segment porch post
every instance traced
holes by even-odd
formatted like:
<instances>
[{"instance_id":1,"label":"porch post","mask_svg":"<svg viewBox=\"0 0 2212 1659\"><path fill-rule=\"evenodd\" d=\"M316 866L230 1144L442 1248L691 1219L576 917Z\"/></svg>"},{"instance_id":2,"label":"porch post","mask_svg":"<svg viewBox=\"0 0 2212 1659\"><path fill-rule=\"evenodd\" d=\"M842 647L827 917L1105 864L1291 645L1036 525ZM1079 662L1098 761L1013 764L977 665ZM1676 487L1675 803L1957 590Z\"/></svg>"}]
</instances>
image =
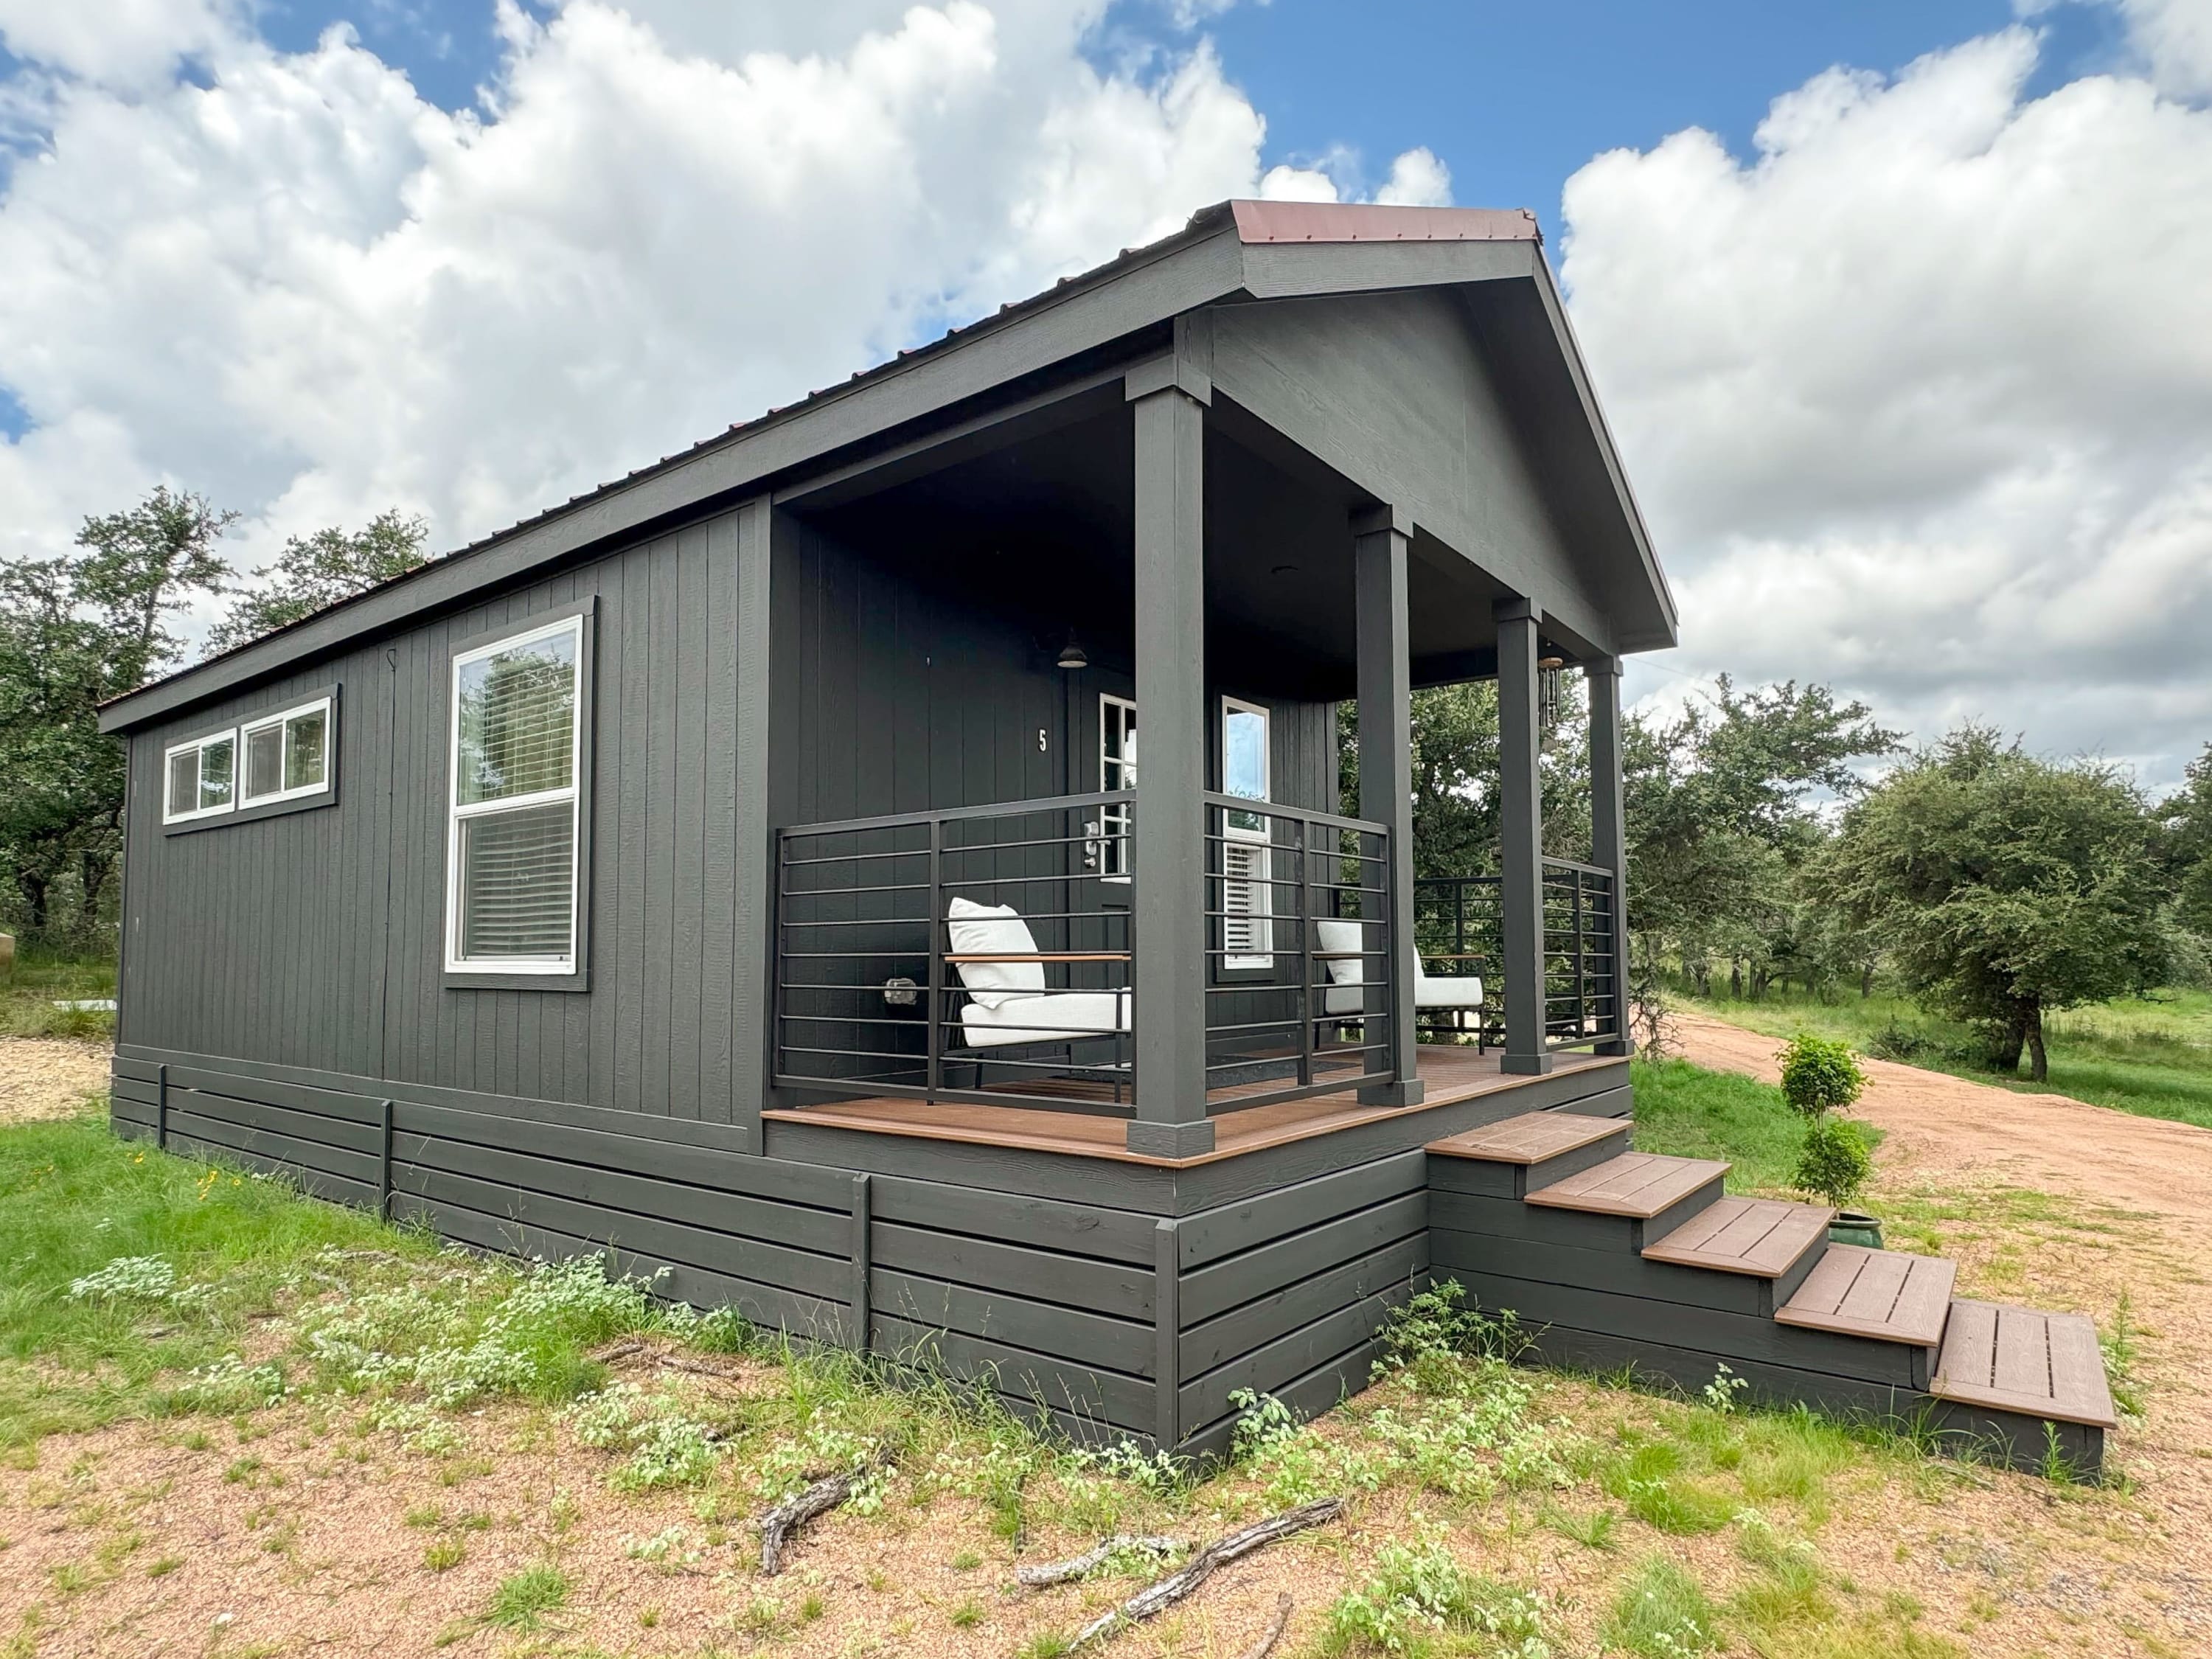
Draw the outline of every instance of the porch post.
<instances>
[{"instance_id":1,"label":"porch post","mask_svg":"<svg viewBox=\"0 0 2212 1659\"><path fill-rule=\"evenodd\" d=\"M1526 598L1512 597L1496 602L1502 836L1501 863L1502 943L1506 997L1505 1042L1500 1066L1507 1073L1540 1074L1552 1070L1552 1058L1546 1040L1544 908L1537 688L1539 627L1535 606Z\"/></svg>"},{"instance_id":2,"label":"porch post","mask_svg":"<svg viewBox=\"0 0 2212 1659\"><path fill-rule=\"evenodd\" d=\"M1363 1103L1401 1106L1419 1105L1424 1097L1417 1057L1407 583L1407 557L1412 520L1399 508L1386 507L1356 513L1352 518L1355 568L1360 817L1388 828L1387 864L1380 872L1385 890L1382 933L1365 941L1388 949L1386 983L1370 990L1369 1012L1382 1012L1392 1081L1360 1091Z\"/></svg>"},{"instance_id":3,"label":"porch post","mask_svg":"<svg viewBox=\"0 0 2212 1659\"><path fill-rule=\"evenodd\" d=\"M1613 872L1612 930L1604 947L1610 951L1612 1002L1617 1038L1595 1046L1596 1054L1623 1056L1634 1052L1629 1024L1630 959L1627 919L1626 861L1620 697L1621 666L1619 658L1607 656L1583 664L1589 704L1589 749L1591 787L1592 864Z\"/></svg>"},{"instance_id":4,"label":"porch post","mask_svg":"<svg viewBox=\"0 0 2212 1659\"><path fill-rule=\"evenodd\" d=\"M736 784L734 862L736 931L733 985L734 1004L732 1121L748 1134L748 1151L763 1152L762 1114L772 1068L776 971L775 915L777 860L771 793L773 676L772 586L774 507L763 495L741 504L735 514L738 650L734 775ZM726 519L709 527L717 552L729 532Z\"/></svg>"},{"instance_id":5,"label":"porch post","mask_svg":"<svg viewBox=\"0 0 2212 1659\"><path fill-rule=\"evenodd\" d=\"M1141 714L1138 793L1133 823L1134 1111L1125 1144L1133 1151L1168 1157L1195 1156L1212 1150L1216 1136L1206 1109L1206 718L1204 696L1203 441L1209 384L1178 352L1130 372L1126 385L1134 425L1135 690Z\"/></svg>"}]
</instances>

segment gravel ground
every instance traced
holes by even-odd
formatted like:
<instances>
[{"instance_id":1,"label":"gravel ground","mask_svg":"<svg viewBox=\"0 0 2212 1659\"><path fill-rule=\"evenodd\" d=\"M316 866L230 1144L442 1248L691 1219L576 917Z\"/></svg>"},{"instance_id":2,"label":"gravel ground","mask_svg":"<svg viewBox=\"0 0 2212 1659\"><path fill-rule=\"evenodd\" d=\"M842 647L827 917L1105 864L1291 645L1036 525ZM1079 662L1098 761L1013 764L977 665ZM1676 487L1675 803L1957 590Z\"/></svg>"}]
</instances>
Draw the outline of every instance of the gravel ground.
<instances>
[{"instance_id":1,"label":"gravel ground","mask_svg":"<svg viewBox=\"0 0 2212 1659\"><path fill-rule=\"evenodd\" d=\"M84 1109L88 1098L105 1093L109 1074L109 1051L102 1045L64 1040L30 1038L0 1038L0 1125L70 1116Z\"/></svg>"}]
</instances>

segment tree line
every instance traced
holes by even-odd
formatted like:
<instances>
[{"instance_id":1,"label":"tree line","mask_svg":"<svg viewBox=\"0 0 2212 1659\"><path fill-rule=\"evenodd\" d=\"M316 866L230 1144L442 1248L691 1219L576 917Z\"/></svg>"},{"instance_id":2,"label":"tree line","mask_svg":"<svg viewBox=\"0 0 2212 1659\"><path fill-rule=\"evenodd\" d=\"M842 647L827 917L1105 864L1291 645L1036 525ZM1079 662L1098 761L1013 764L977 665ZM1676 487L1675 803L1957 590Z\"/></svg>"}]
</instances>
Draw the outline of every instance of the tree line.
<instances>
[{"instance_id":1,"label":"tree line","mask_svg":"<svg viewBox=\"0 0 2212 1659\"><path fill-rule=\"evenodd\" d=\"M1969 723L1917 746L1828 687L1789 682L1743 689L1727 678L1673 714L1626 716L1623 740L1633 985L1648 992L1674 978L1698 994L1760 998L1778 985L1823 995L1869 994L1880 974L1936 1012L1982 1030L1994 1068L2046 1076L2044 1018L2051 1011L2172 986L2212 984L2212 742L2188 768L2182 788L2154 800L2123 767L2095 757L2040 757L1986 723ZM1413 697L1415 866L1417 878L1493 871L1499 835L1496 688L1479 683L1421 691ZM1589 856L1587 723L1571 679L1557 719L1546 723L1539 751L1547 854ZM1348 811L1356 809L1356 714L1343 777Z\"/></svg>"},{"instance_id":2,"label":"tree line","mask_svg":"<svg viewBox=\"0 0 2212 1659\"><path fill-rule=\"evenodd\" d=\"M112 944L114 879L120 862L125 770L122 745L98 732L98 705L184 665L186 651L173 626L181 612L211 599L221 608L206 647L211 654L234 648L423 563L427 522L392 509L356 531L334 527L289 539L252 588L237 586L216 544L240 515L214 507L202 495L158 487L126 511L86 518L70 551L51 557L0 559L0 922L55 948L98 949Z\"/></svg>"}]
</instances>

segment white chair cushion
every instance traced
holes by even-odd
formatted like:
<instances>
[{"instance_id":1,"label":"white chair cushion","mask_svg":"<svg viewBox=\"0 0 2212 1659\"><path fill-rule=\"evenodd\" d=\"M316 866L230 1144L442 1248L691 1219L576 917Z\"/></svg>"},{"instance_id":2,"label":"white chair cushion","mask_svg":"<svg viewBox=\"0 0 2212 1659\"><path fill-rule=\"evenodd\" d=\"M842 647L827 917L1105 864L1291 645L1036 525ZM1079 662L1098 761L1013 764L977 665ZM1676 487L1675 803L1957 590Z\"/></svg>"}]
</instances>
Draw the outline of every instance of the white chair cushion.
<instances>
[{"instance_id":1,"label":"white chair cushion","mask_svg":"<svg viewBox=\"0 0 2212 1659\"><path fill-rule=\"evenodd\" d=\"M1324 964L1332 987L1323 994L1323 1012L1331 1015L1358 1013L1364 1010L1364 957L1346 956L1327 961ZM1327 953L1361 951L1364 945L1364 927L1356 921L1318 920L1314 924L1317 949Z\"/></svg>"},{"instance_id":2,"label":"white chair cushion","mask_svg":"<svg viewBox=\"0 0 2212 1659\"><path fill-rule=\"evenodd\" d=\"M947 907L950 954L1036 954L1037 948L1030 930L1013 906L988 906L956 896ZM1040 993L1044 989L1044 973L1042 963L962 963L955 965L973 1005L995 1009L1011 998Z\"/></svg>"},{"instance_id":3,"label":"white chair cushion","mask_svg":"<svg viewBox=\"0 0 2212 1659\"><path fill-rule=\"evenodd\" d=\"M1415 1007L1443 1010L1479 1008L1484 1006L1483 981L1477 975L1430 976L1423 970L1417 977L1415 988Z\"/></svg>"},{"instance_id":4,"label":"white chair cushion","mask_svg":"<svg viewBox=\"0 0 2212 1659\"><path fill-rule=\"evenodd\" d=\"M1130 997L1127 992L1054 991L1034 995L1003 997L989 1006L972 999L960 1009L963 1033L970 1047L1005 1046L1019 1043L1062 1042L1130 1030Z\"/></svg>"}]
</instances>

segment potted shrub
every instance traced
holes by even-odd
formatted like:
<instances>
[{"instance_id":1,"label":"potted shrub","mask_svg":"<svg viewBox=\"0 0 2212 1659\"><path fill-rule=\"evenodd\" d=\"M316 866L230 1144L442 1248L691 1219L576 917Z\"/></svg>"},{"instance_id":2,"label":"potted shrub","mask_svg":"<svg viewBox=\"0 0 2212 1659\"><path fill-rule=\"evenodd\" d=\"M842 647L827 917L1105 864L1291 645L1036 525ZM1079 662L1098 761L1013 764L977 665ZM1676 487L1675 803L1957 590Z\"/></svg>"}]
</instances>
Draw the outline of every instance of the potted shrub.
<instances>
[{"instance_id":1,"label":"potted shrub","mask_svg":"<svg viewBox=\"0 0 2212 1659\"><path fill-rule=\"evenodd\" d=\"M1848 1207L1862 1191L1872 1171L1864 1143L1855 1128L1839 1115L1863 1092L1866 1077L1847 1043L1800 1033L1780 1052L1782 1091L1790 1106L1810 1121L1792 1182L1800 1189L1825 1200L1838 1210L1829 1229L1832 1241L1879 1248L1881 1243L1881 1223L1870 1215Z\"/></svg>"}]
</instances>

